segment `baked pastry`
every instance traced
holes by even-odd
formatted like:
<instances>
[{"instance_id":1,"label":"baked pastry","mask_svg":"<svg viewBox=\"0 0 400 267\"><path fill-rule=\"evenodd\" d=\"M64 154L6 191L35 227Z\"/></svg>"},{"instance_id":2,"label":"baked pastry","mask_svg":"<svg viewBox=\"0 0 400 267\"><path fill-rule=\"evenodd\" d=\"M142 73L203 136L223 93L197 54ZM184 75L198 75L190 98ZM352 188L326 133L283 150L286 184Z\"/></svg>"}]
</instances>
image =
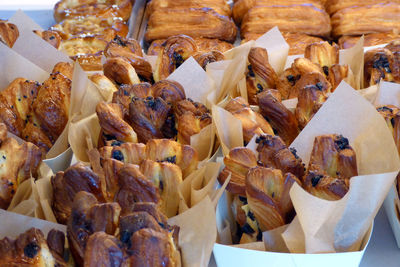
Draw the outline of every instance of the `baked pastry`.
<instances>
[{"instance_id":1,"label":"baked pastry","mask_svg":"<svg viewBox=\"0 0 400 267\"><path fill-rule=\"evenodd\" d=\"M277 135L281 137L286 144L287 145L291 144L300 132L297 120L294 114L289 110L281 103L280 99L275 96L273 90L267 90L257 95L260 113L265 119L266 117Z\"/></svg>"},{"instance_id":2,"label":"baked pastry","mask_svg":"<svg viewBox=\"0 0 400 267\"><path fill-rule=\"evenodd\" d=\"M348 0L327 0L326 7L327 12L331 15L341 10L346 8L355 6L360 7L376 4L381 3L389 2L400 3L400 1L398 0L385 1L369 0L360 1Z\"/></svg>"},{"instance_id":3,"label":"baked pastry","mask_svg":"<svg viewBox=\"0 0 400 267\"><path fill-rule=\"evenodd\" d=\"M91 15L104 18L120 18L124 21L128 20L130 16L133 4L133 1L129 0L80 0L76 1L70 0L59 0L54 7L54 17L56 22L58 23L67 18L71 18L80 17L88 15Z\"/></svg>"},{"instance_id":4,"label":"baked pastry","mask_svg":"<svg viewBox=\"0 0 400 267\"><path fill-rule=\"evenodd\" d=\"M398 34L387 32L389 33L375 33L365 34L364 37L364 46L368 47L369 46L374 46L376 45L389 43L389 42L400 39L400 35ZM343 36L339 38L338 43L341 49L346 49L350 48L356 44L361 36Z\"/></svg>"},{"instance_id":5,"label":"baked pastry","mask_svg":"<svg viewBox=\"0 0 400 267\"><path fill-rule=\"evenodd\" d=\"M278 77L276 73L272 67L269 63L268 58L268 53L266 49L258 47L251 48L248 56L248 60L249 64L247 68L246 79L247 93L250 106L258 103L257 94L262 93L264 90L276 88L276 84Z\"/></svg>"},{"instance_id":6,"label":"baked pastry","mask_svg":"<svg viewBox=\"0 0 400 267\"><path fill-rule=\"evenodd\" d=\"M0 20L0 42L2 42L6 45L11 48L14 44L17 39L18 39L19 35L19 31L16 25L8 22L9 21L4 20Z\"/></svg>"},{"instance_id":7,"label":"baked pastry","mask_svg":"<svg viewBox=\"0 0 400 267\"><path fill-rule=\"evenodd\" d=\"M103 74L117 85L121 85L124 84L128 85L132 85L140 83L140 81L134 67L125 58L121 57L116 57L112 58L108 58L103 65Z\"/></svg>"},{"instance_id":8,"label":"baked pastry","mask_svg":"<svg viewBox=\"0 0 400 267\"><path fill-rule=\"evenodd\" d=\"M247 13L247 12L255 6L263 6L282 5L305 4L311 4L318 8L319 9L323 10L324 6L320 0L306 0L308 1L300 0L283 0L285 1L279 0L239 0L234 3L232 10L233 16L236 23L240 24L243 18Z\"/></svg>"},{"instance_id":9,"label":"baked pastry","mask_svg":"<svg viewBox=\"0 0 400 267\"><path fill-rule=\"evenodd\" d=\"M364 55L364 86L367 87L379 83L381 79L387 81L400 83L400 62L390 50L386 48L378 48L371 50L367 51Z\"/></svg>"},{"instance_id":10,"label":"baked pastry","mask_svg":"<svg viewBox=\"0 0 400 267\"><path fill-rule=\"evenodd\" d=\"M247 102L241 97L237 97L229 101L225 108L228 111L234 116L241 121L243 130L243 138L246 145L252 139L254 135L260 135L264 133L270 134L274 134L273 130L268 122L258 113L252 110Z\"/></svg>"},{"instance_id":11,"label":"baked pastry","mask_svg":"<svg viewBox=\"0 0 400 267\"><path fill-rule=\"evenodd\" d=\"M263 34L275 26L278 26L281 31L288 32L295 32L318 36L326 37L329 36L331 29L330 19L328 14L323 10L319 9L313 5L307 4L295 4L291 5L273 5L255 6L249 10L243 18L241 26L241 35L244 36L249 33L256 33Z\"/></svg>"},{"instance_id":12,"label":"baked pastry","mask_svg":"<svg viewBox=\"0 0 400 267\"><path fill-rule=\"evenodd\" d=\"M116 35L124 37L128 34L128 28L127 24L120 19L116 18L105 18L92 15L83 16L68 18L62 21L58 24L53 25L50 29L59 33L63 40L67 40L73 37L96 36L101 38L107 41L111 41Z\"/></svg>"},{"instance_id":13,"label":"baked pastry","mask_svg":"<svg viewBox=\"0 0 400 267\"><path fill-rule=\"evenodd\" d=\"M148 42L159 39L164 39L174 35L183 34L195 37L214 38L230 42L234 41L236 37L237 31L235 24L230 18L219 14L211 8L188 8L186 9L168 9L167 11L161 10L157 10L152 13L149 18L147 30L145 36L145 40Z\"/></svg>"},{"instance_id":14,"label":"baked pastry","mask_svg":"<svg viewBox=\"0 0 400 267\"><path fill-rule=\"evenodd\" d=\"M397 62L400 62L400 39L392 41L387 45L384 47L389 50L393 53L394 57Z\"/></svg>"},{"instance_id":15,"label":"baked pastry","mask_svg":"<svg viewBox=\"0 0 400 267\"><path fill-rule=\"evenodd\" d=\"M58 32L51 30L39 31L41 30L33 30L33 32L51 45L55 48L57 49L60 47L62 40L61 36L58 33Z\"/></svg>"},{"instance_id":16,"label":"baked pastry","mask_svg":"<svg viewBox=\"0 0 400 267\"><path fill-rule=\"evenodd\" d=\"M42 231L36 228L30 228L30 229L21 234L14 240L10 239L6 237L0 241L0 266L35 266L39 267L44 266L55 266L64 267L68 266L64 259L64 248L65 238L64 233L57 230L52 229L48 234L47 240L46 240Z\"/></svg>"},{"instance_id":17,"label":"baked pastry","mask_svg":"<svg viewBox=\"0 0 400 267\"><path fill-rule=\"evenodd\" d=\"M332 65L340 63L339 62L339 47L334 42L331 46L328 42L324 42L314 43L307 46L305 50L304 57L308 59L312 62L320 65L322 68L326 76L328 75L329 69Z\"/></svg>"},{"instance_id":18,"label":"baked pastry","mask_svg":"<svg viewBox=\"0 0 400 267\"><path fill-rule=\"evenodd\" d=\"M354 75L348 65L344 65L334 64L329 69L329 71L328 80L332 87L330 92L334 92L337 87L341 82L342 80L347 79L347 81L354 89L355 85L354 82L355 81L350 78Z\"/></svg>"},{"instance_id":19,"label":"baked pastry","mask_svg":"<svg viewBox=\"0 0 400 267\"><path fill-rule=\"evenodd\" d=\"M209 52L204 53L202 52L198 52L194 54L193 53L193 57L204 70L206 70L206 66L210 63L224 60L225 57L224 56L220 51L211 51Z\"/></svg>"},{"instance_id":20,"label":"baked pastry","mask_svg":"<svg viewBox=\"0 0 400 267\"><path fill-rule=\"evenodd\" d=\"M262 240L262 232L259 227L259 225L254 215L250 210L246 197L238 195L234 195L231 207L232 211L234 217L238 227L237 234L240 239L239 243L242 244L254 242Z\"/></svg>"},{"instance_id":21,"label":"baked pastry","mask_svg":"<svg viewBox=\"0 0 400 267\"><path fill-rule=\"evenodd\" d=\"M176 1L170 0L151 0L147 6L148 11L149 9L149 14L151 14L155 11L167 11L170 9L175 9L198 8L210 8L222 15L229 17L231 16L231 8L225 0L193 0L189 1L185 0L180 0Z\"/></svg>"},{"instance_id":22,"label":"baked pastry","mask_svg":"<svg viewBox=\"0 0 400 267\"><path fill-rule=\"evenodd\" d=\"M242 196L246 196L246 187L245 182L246 176L249 170L257 165L257 158L251 150L247 148L243 147L237 147L230 150L229 154L224 157L224 163L225 167L220 173L218 177L220 184L224 184L227 178L231 175L231 177L226 189L230 192L234 194L238 194Z\"/></svg>"},{"instance_id":23,"label":"baked pastry","mask_svg":"<svg viewBox=\"0 0 400 267\"><path fill-rule=\"evenodd\" d=\"M223 53L233 48L233 45L230 43L216 39L200 38L193 38L193 39L197 46L198 50L199 51L203 52L218 51L222 53ZM158 55L163 48L162 44L164 43L166 39L161 39L157 40L154 40L150 45L147 51L148 56L149 55Z\"/></svg>"},{"instance_id":24,"label":"baked pastry","mask_svg":"<svg viewBox=\"0 0 400 267\"><path fill-rule=\"evenodd\" d=\"M18 187L22 182L31 177L31 175L36 176L38 168L41 162L42 155L40 149L33 144L28 142L23 142L20 144L13 138L7 136L7 129L6 124L0 123L0 160L1 158L0 166L2 170L2 173L0 177L0 208L7 209Z\"/></svg>"},{"instance_id":25,"label":"baked pastry","mask_svg":"<svg viewBox=\"0 0 400 267\"><path fill-rule=\"evenodd\" d=\"M83 37L74 37L70 39L63 41L60 47L60 51L65 51L74 61L78 61L83 69L86 71L91 71L102 70L102 66L101 59L103 52L107 45L107 41L97 37L93 36L87 36Z\"/></svg>"},{"instance_id":26,"label":"baked pastry","mask_svg":"<svg viewBox=\"0 0 400 267\"><path fill-rule=\"evenodd\" d=\"M389 106L383 106L377 107L377 111L383 116L387 124L393 135L394 140L397 148L400 154L400 112L399 108L396 107L392 105L387 105Z\"/></svg>"},{"instance_id":27,"label":"baked pastry","mask_svg":"<svg viewBox=\"0 0 400 267\"><path fill-rule=\"evenodd\" d=\"M390 32L394 30L400 30L400 3L393 2L377 3L365 6L351 6L340 10L333 15L331 19L332 23L332 35L336 37L343 35L359 35L371 33Z\"/></svg>"}]
</instances>

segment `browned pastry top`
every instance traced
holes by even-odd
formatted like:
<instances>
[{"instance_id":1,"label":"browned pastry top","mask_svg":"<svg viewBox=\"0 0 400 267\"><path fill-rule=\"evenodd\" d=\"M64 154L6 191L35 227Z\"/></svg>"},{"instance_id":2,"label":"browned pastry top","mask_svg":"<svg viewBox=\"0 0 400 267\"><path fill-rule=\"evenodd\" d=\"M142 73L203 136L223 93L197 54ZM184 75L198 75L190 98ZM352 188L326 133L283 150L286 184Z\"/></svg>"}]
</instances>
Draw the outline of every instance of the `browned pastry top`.
<instances>
[{"instance_id":1,"label":"browned pastry top","mask_svg":"<svg viewBox=\"0 0 400 267\"><path fill-rule=\"evenodd\" d=\"M364 86L367 87L379 83L381 79L389 82L393 82L400 83L400 58L399 53L394 51L394 53L390 50L386 48L378 48L371 50L367 51L364 55ZM400 47L398 44L397 47Z\"/></svg>"},{"instance_id":2,"label":"browned pastry top","mask_svg":"<svg viewBox=\"0 0 400 267\"><path fill-rule=\"evenodd\" d=\"M335 13L331 18L332 26L332 34L334 37L338 37L342 35L359 35L371 33L387 32L391 32L394 30L400 30L400 3L389 2L387 3L381 3L364 6L352 6L341 10Z\"/></svg>"},{"instance_id":3,"label":"browned pastry top","mask_svg":"<svg viewBox=\"0 0 400 267\"><path fill-rule=\"evenodd\" d=\"M17 26L14 24L10 23L5 20L0 20L0 41L7 45L7 46L12 47L19 36L19 32Z\"/></svg>"},{"instance_id":4,"label":"browned pastry top","mask_svg":"<svg viewBox=\"0 0 400 267\"><path fill-rule=\"evenodd\" d=\"M330 35L331 27L329 15L323 10L319 9L313 5L309 4L299 4L295 5L289 5L285 6L281 5L276 5L256 6L249 10L249 12L244 16L241 27L241 35L244 36L249 33L256 33L263 34L275 26L278 26L281 31L288 32L304 33L309 35L322 36L326 37Z\"/></svg>"},{"instance_id":5,"label":"browned pastry top","mask_svg":"<svg viewBox=\"0 0 400 267\"><path fill-rule=\"evenodd\" d=\"M235 40L237 32L234 22L228 17L221 15L209 8L189 8L187 9L169 9L166 11L161 10L154 11L149 18L147 30L145 37L146 41L149 42L159 39L164 39L174 35L183 34L195 37L213 38L231 42Z\"/></svg>"},{"instance_id":6,"label":"browned pastry top","mask_svg":"<svg viewBox=\"0 0 400 267\"><path fill-rule=\"evenodd\" d=\"M131 13L132 7L134 1L128 0L59 0L54 7L54 17L57 23L67 18L84 16L88 15L92 15L100 17L107 18L119 17L126 21L129 19Z\"/></svg>"},{"instance_id":7,"label":"browned pastry top","mask_svg":"<svg viewBox=\"0 0 400 267\"><path fill-rule=\"evenodd\" d=\"M187 8L210 8L214 10L218 13L222 15L230 17L231 13L231 9L225 0L189 0L191 1L185 0L153 0L149 2L147 7L150 13L150 14L156 10L164 10L180 8L184 9Z\"/></svg>"},{"instance_id":8,"label":"browned pastry top","mask_svg":"<svg viewBox=\"0 0 400 267\"><path fill-rule=\"evenodd\" d=\"M64 20L58 24L52 26L51 29L59 32L64 41L73 37L81 37L91 35L96 35L101 37L109 41L117 35L125 37L128 32L128 28L127 24L118 18L104 18L88 15L90 16L69 18Z\"/></svg>"},{"instance_id":9,"label":"browned pastry top","mask_svg":"<svg viewBox=\"0 0 400 267\"><path fill-rule=\"evenodd\" d=\"M391 33L370 33L372 34L368 34L364 35L364 46L373 46L381 44L385 44L395 40L400 40L400 36L399 34ZM359 40L361 36L343 36L339 38L338 42L341 49L345 49L353 47L358 41Z\"/></svg>"},{"instance_id":10,"label":"browned pastry top","mask_svg":"<svg viewBox=\"0 0 400 267\"><path fill-rule=\"evenodd\" d=\"M57 31L49 30L41 31L37 30L33 30L33 32L57 49L58 49L61 44L62 39L60 35L59 35Z\"/></svg>"},{"instance_id":11,"label":"browned pastry top","mask_svg":"<svg viewBox=\"0 0 400 267\"><path fill-rule=\"evenodd\" d=\"M376 0L365 0L361 1L353 0L327 0L326 7L327 12L331 15L343 9L350 7L359 7L376 4L379 3L389 2L400 3L400 1L398 0L389 0L391 1L385 0L378 1Z\"/></svg>"}]
</instances>

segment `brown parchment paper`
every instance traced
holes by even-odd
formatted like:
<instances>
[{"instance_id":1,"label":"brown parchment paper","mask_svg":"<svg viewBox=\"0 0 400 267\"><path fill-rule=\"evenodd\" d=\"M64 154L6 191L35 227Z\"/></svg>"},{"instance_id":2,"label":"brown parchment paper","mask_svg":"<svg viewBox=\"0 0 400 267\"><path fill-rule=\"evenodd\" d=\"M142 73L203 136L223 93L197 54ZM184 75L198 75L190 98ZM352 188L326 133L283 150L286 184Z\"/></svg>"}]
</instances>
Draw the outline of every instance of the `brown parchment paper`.
<instances>
[{"instance_id":1,"label":"brown parchment paper","mask_svg":"<svg viewBox=\"0 0 400 267\"><path fill-rule=\"evenodd\" d=\"M375 106L386 105L393 105L399 107L400 107L400 84L382 81L381 82L378 87L377 94L373 102Z\"/></svg>"},{"instance_id":2,"label":"brown parchment paper","mask_svg":"<svg viewBox=\"0 0 400 267\"><path fill-rule=\"evenodd\" d=\"M355 89L357 90L361 88L364 88L363 82L364 64L364 36L362 36L356 44L356 45L348 49L340 50L339 53L339 64L342 65L348 65L350 68L354 76Z\"/></svg>"}]
</instances>

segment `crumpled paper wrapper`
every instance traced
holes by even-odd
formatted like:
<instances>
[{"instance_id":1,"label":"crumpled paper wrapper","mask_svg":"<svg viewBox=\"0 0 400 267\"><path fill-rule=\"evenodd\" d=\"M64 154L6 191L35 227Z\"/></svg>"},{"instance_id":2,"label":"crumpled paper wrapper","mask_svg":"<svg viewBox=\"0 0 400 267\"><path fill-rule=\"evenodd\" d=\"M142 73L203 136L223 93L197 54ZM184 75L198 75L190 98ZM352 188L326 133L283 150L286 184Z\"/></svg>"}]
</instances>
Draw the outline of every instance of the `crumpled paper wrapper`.
<instances>
[{"instance_id":1,"label":"crumpled paper wrapper","mask_svg":"<svg viewBox=\"0 0 400 267\"><path fill-rule=\"evenodd\" d=\"M283 228L264 233L267 248L271 251L280 252L311 253L322 253L352 251L359 250L376 214L384 200L400 168L400 160L391 134L382 118L372 105L347 84L342 82L292 144L303 161L307 166L315 137L322 134L341 134L347 138L356 152L359 176L351 178L350 189L343 199L336 201L328 201L317 198L304 191L299 185L295 184L292 188L290 193L297 215L291 223ZM259 243L249 243L246 248L259 247ZM219 229L219 234L226 230L227 226L223 224ZM278 236L281 241L276 238L273 236Z\"/></svg>"}]
</instances>

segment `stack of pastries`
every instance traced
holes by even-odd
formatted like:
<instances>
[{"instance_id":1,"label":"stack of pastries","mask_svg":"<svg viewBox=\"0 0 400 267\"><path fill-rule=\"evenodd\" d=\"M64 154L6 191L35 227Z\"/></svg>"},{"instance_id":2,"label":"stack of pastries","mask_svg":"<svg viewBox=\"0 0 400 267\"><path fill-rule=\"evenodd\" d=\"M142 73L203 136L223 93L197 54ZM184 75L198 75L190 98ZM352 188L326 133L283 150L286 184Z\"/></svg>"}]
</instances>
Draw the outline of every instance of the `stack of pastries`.
<instances>
[{"instance_id":1,"label":"stack of pastries","mask_svg":"<svg viewBox=\"0 0 400 267\"><path fill-rule=\"evenodd\" d=\"M146 12L149 16L145 40L150 43L150 54L154 54L159 46L163 46L163 42L169 37L182 34L192 37L197 45L206 51L217 50L221 52L230 48L229 44L235 41L237 33L237 28L231 17L231 9L225 0L181 0L177 1L171 0L152 0L148 3Z\"/></svg>"}]
</instances>

